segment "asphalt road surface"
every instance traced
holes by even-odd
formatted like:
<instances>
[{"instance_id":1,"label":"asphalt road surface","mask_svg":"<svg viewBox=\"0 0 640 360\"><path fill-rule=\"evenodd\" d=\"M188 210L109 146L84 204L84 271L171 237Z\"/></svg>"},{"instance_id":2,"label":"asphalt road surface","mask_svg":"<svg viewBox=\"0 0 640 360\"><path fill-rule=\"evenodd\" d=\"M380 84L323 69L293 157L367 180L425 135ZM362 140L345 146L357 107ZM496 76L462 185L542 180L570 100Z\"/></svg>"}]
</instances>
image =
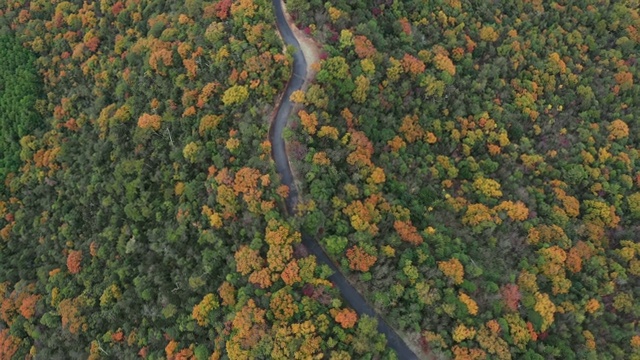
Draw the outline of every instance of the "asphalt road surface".
<instances>
[{"instance_id":1,"label":"asphalt road surface","mask_svg":"<svg viewBox=\"0 0 640 360\"><path fill-rule=\"evenodd\" d=\"M276 168L281 177L283 183L289 187L289 196L286 202L286 206L289 214L293 214L293 209L298 197L297 189L293 183L293 177L287 155L284 141L282 137L283 130L286 126L293 106L289 99L292 93L302 87L307 74L307 64L296 38L286 21L282 4L280 0L272 0L276 16L277 26L284 41L289 45L295 46L296 50L294 54L293 73L280 102L277 106L277 113L270 130L270 139L272 146L272 155L276 164ZM374 317L378 320L378 331L387 337L387 346L393 349L400 359L417 359L417 357L400 337L373 309L365 300L363 296L351 285L313 237L303 233L302 242L311 254L315 255L319 263L323 263L329 266L334 273L328 278L340 291L343 298L360 316L364 314Z\"/></svg>"}]
</instances>

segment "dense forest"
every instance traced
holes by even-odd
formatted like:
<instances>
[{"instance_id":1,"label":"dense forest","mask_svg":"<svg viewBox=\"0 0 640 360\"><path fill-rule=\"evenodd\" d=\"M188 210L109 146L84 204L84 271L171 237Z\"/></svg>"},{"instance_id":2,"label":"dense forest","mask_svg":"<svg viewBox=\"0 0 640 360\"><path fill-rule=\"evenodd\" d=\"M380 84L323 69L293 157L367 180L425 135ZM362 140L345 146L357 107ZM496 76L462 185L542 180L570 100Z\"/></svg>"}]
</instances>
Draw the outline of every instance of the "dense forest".
<instances>
[{"instance_id":1,"label":"dense forest","mask_svg":"<svg viewBox=\"0 0 640 360\"><path fill-rule=\"evenodd\" d=\"M4 180L9 173L15 173L20 167L20 139L28 134L35 133L43 122L35 109L36 103L41 94L41 85L34 64L35 56L17 42L14 36L0 31L0 83L0 154L0 193L4 192ZM39 105L44 105L40 100Z\"/></svg>"},{"instance_id":2,"label":"dense forest","mask_svg":"<svg viewBox=\"0 0 640 360\"><path fill-rule=\"evenodd\" d=\"M321 60L312 66L317 73L308 87L290 98L298 104L285 137L301 200L294 218L286 217L285 200L289 191L275 171L268 134L275 107L291 73L292 54L279 37L270 0L100 0L6 0L0 6L0 359L139 358L162 359L395 359L374 319L354 313L328 278L331 272L300 244L302 231L316 238L379 313L425 356L460 359L640 359L640 65L640 4L635 0L482 1L468 0L286 1L294 20L319 46Z\"/></svg>"},{"instance_id":3,"label":"dense forest","mask_svg":"<svg viewBox=\"0 0 640 360\"><path fill-rule=\"evenodd\" d=\"M283 207L288 188L281 186L271 160L267 134L275 102L290 74L291 58L277 34L271 1L252 1L58 1L3 1L0 10L2 102L0 111L3 190L0 201L0 358L82 359L112 358L232 359L329 357L339 359L391 356L384 337L377 333L375 319L357 316L342 300L327 278L329 270L303 249L296 223L284 218Z\"/></svg>"},{"instance_id":4,"label":"dense forest","mask_svg":"<svg viewBox=\"0 0 640 360\"><path fill-rule=\"evenodd\" d=\"M322 237L325 248L393 324L427 349L458 359L507 358L621 359L640 358L640 150L640 66L640 7L637 1L415 1L331 2L288 0L299 27L324 46L315 82L295 99L302 105L290 134L290 151L304 198L298 210L305 230Z\"/></svg>"}]
</instances>

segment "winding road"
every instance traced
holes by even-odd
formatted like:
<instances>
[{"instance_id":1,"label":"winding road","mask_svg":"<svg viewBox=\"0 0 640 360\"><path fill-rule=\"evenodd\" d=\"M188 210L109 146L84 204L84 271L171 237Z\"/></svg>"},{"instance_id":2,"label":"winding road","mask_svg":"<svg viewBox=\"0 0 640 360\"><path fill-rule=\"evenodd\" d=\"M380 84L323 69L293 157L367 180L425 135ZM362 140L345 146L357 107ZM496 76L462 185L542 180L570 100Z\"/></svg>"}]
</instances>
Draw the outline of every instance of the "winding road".
<instances>
[{"instance_id":1,"label":"winding road","mask_svg":"<svg viewBox=\"0 0 640 360\"><path fill-rule=\"evenodd\" d=\"M287 125L293 106L289 99L293 92L303 87L307 74L307 63L298 41L286 20L281 0L272 0L275 11L277 26L283 39L287 44L295 47L293 67L293 73L286 87L280 102L277 106L277 112L270 129L270 139L272 146L272 155L275 162L277 171L281 175L282 183L288 186L290 190L286 203L288 213L293 214L294 205L298 202L298 195L282 135L284 129ZM387 345L395 351L399 359L417 359L417 357L398 334L373 309L364 298L347 280L336 265L330 259L315 239L307 234L302 233L302 242L305 246L317 259L319 263L323 263L329 266L333 273L329 278L340 291L342 296L346 301L360 316L364 314L377 318L378 324L378 331L387 337Z\"/></svg>"}]
</instances>

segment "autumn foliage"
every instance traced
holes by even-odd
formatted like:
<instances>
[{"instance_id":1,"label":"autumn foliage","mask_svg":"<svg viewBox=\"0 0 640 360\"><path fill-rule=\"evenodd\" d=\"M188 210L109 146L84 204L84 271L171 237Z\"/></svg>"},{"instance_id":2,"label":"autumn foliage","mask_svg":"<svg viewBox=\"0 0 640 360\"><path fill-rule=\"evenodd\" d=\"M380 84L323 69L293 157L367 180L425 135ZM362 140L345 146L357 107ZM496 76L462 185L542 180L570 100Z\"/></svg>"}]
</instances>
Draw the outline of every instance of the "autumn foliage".
<instances>
[{"instance_id":1,"label":"autumn foliage","mask_svg":"<svg viewBox=\"0 0 640 360\"><path fill-rule=\"evenodd\" d=\"M81 269L82 255L82 251L75 250L71 250L68 255L67 258L67 267L69 271L71 274L75 274L79 273Z\"/></svg>"},{"instance_id":2,"label":"autumn foliage","mask_svg":"<svg viewBox=\"0 0 640 360\"><path fill-rule=\"evenodd\" d=\"M161 118L159 115L155 115L144 113L138 119L138 127L142 128L143 129L148 129L159 130L161 126Z\"/></svg>"},{"instance_id":3,"label":"autumn foliage","mask_svg":"<svg viewBox=\"0 0 640 360\"><path fill-rule=\"evenodd\" d=\"M14 354L17 352L20 345L20 339L11 335L9 329L0 330L0 358L5 359L9 359L13 358Z\"/></svg>"},{"instance_id":4,"label":"autumn foliage","mask_svg":"<svg viewBox=\"0 0 640 360\"><path fill-rule=\"evenodd\" d=\"M192 315L193 319L197 320L198 325L203 326L209 325L209 314L214 310L218 308L219 306L218 300L214 294L208 294L204 296L201 302L193 307Z\"/></svg>"},{"instance_id":5,"label":"autumn foliage","mask_svg":"<svg viewBox=\"0 0 640 360\"><path fill-rule=\"evenodd\" d=\"M355 311L351 309L345 308L341 310L336 310L334 309L332 313L336 322L340 324L344 329L352 328L355 324L357 320L357 315Z\"/></svg>"},{"instance_id":6,"label":"autumn foliage","mask_svg":"<svg viewBox=\"0 0 640 360\"><path fill-rule=\"evenodd\" d=\"M452 258L447 261L442 261L438 262L438 268L448 277L456 284L460 285L463 281L464 273L464 268L460 261L456 258Z\"/></svg>"},{"instance_id":7,"label":"autumn foliage","mask_svg":"<svg viewBox=\"0 0 640 360\"><path fill-rule=\"evenodd\" d=\"M517 285L513 284L505 284L501 289L501 295L507 307L512 311L517 311L521 297L521 293L520 293Z\"/></svg>"},{"instance_id":8,"label":"autumn foliage","mask_svg":"<svg viewBox=\"0 0 640 360\"><path fill-rule=\"evenodd\" d=\"M402 240L407 242L413 245L420 245L423 241L423 239L418 232L416 228L412 225L410 221L402 221L396 220L394 223L394 227L400 236Z\"/></svg>"},{"instance_id":9,"label":"autumn foliage","mask_svg":"<svg viewBox=\"0 0 640 360\"><path fill-rule=\"evenodd\" d=\"M271 137L270 118L292 73L291 47L285 47L270 3L256 0L117 1L6 1L0 8L0 79L0 197L0 352L0 358L46 358L79 353L89 358L246 359L393 359L392 349L370 319L347 308L327 268L310 253L324 250L379 314L406 336L413 349L455 359L584 358L636 358L640 353L638 334L640 255L636 232L640 215L638 43L640 31L637 1L331 1L287 1L288 14L310 46L317 48L305 86L290 97L296 106L284 140L294 180L278 175L270 153L282 143ZM320 250L302 245L302 230L321 244ZM286 212L288 194L298 195L294 213Z\"/></svg>"},{"instance_id":10,"label":"autumn foliage","mask_svg":"<svg viewBox=\"0 0 640 360\"><path fill-rule=\"evenodd\" d=\"M364 272L368 271L370 268L377 260L376 256L371 255L358 246L354 246L346 251L346 255L349 262L349 267L353 270Z\"/></svg>"}]
</instances>

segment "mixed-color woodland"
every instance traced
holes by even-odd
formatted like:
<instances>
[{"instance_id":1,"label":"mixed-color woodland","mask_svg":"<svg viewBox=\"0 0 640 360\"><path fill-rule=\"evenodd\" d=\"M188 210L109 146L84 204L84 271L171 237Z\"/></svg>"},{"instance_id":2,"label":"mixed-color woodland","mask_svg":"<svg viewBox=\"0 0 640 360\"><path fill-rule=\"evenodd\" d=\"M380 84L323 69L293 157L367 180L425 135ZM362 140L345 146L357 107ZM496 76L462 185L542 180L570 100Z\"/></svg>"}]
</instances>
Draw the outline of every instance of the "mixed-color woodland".
<instances>
[{"instance_id":1,"label":"mixed-color woodland","mask_svg":"<svg viewBox=\"0 0 640 360\"><path fill-rule=\"evenodd\" d=\"M419 1L329 2L289 0L289 7L300 27L325 47L314 83L295 99L303 105L291 136L291 154L305 198L299 209L304 229L322 238L326 248L394 326L411 335L426 348L453 358L542 359L640 359L640 131L640 7L638 1Z\"/></svg>"},{"instance_id":2,"label":"mixed-color woodland","mask_svg":"<svg viewBox=\"0 0 640 360\"><path fill-rule=\"evenodd\" d=\"M156 358L306 358L323 354L338 358L379 356L388 352L373 319L357 317L326 279L329 272L301 247L298 227L283 218L283 199L288 189L281 186L270 159L270 143L266 140L273 106L290 74L291 56L287 54L277 33L270 1L44 1L5 1L0 8L2 98L0 112L3 180L0 201L0 358Z\"/></svg>"},{"instance_id":3,"label":"mixed-color woodland","mask_svg":"<svg viewBox=\"0 0 640 360\"><path fill-rule=\"evenodd\" d=\"M301 199L295 218L287 218L284 201L289 189L281 184L272 161L268 131L278 97L291 73L292 55L278 35L270 0L85 0L0 0L0 359L114 358L185 359L366 359L395 358L372 318L357 316L327 279L331 272L300 245L301 231L315 237L383 317L425 356L461 359L640 359L640 5L637 0L391 1L287 0L287 6L297 26L317 42L322 56L309 87L291 96L298 106L285 136Z\"/></svg>"}]
</instances>

